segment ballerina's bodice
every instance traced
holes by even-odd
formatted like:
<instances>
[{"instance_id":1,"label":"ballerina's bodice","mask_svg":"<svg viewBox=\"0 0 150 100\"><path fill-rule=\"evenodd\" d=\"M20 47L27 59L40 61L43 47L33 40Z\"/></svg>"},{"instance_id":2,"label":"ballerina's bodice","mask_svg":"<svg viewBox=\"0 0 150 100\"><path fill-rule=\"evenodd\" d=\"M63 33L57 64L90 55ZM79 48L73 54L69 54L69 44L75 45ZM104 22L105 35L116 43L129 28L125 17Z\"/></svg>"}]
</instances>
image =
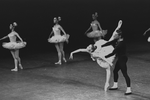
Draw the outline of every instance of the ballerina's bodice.
<instances>
[{"instance_id":1,"label":"ballerina's bodice","mask_svg":"<svg viewBox=\"0 0 150 100\"><path fill-rule=\"evenodd\" d=\"M61 25L55 25L53 28L54 35L60 35L60 28L59 30L60 26Z\"/></svg>"},{"instance_id":2,"label":"ballerina's bodice","mask_svg":"<svg viewBox=\"0 0 150 100\"><path fill-rule=\"evenodd\" d=\"M95 21L94 20L91 24L92 29L94 30L98 30L98 27Z\"/></svg>"},{"instance_id":3,"label":"ballerina's bodice","mask_svg":"<svg viewBox=\"0 0 150 100\"><path fill-rule=\"evenodd\" d=\"M8 36L10 40L10 42L16 42L16 37L17 39L16 35L17 33L13 31L14 32L9 33Z\"/></svg>"}]
</instances>

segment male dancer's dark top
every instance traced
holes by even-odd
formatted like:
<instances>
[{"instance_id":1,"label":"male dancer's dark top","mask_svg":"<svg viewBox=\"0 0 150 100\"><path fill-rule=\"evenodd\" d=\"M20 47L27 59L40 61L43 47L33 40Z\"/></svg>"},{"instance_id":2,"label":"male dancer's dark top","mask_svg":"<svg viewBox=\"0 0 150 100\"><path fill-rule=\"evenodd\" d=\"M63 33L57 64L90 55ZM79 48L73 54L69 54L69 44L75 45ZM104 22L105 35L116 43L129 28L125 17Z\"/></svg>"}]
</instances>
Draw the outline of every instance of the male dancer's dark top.
<instances>
[{"instance_id":1,"label":"male dancer's dark top","mask_svg":"<svg viewBox=\"0 0 150 100\"><path fill-rule=\"evenodd\" d=\"M106 43L103 45L102 46L102 47L110 45L112 45L114 48L113 52L105 56L107 58L116 54L117 57L119 58L125 56L126 56L126 48L125 41L124 40L120 41L117 40L119 39L115 39L111 41Z\"/></svg>"}]
</instances>

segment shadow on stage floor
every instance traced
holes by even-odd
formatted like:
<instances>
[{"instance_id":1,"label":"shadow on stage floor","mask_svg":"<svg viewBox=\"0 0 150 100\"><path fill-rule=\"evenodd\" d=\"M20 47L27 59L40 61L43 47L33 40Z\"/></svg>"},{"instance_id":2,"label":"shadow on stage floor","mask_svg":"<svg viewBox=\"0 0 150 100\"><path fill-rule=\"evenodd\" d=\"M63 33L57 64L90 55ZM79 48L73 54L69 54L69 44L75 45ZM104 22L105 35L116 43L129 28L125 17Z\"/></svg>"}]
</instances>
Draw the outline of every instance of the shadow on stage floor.
<instances>
[{"instance_id":1,"label":"shadow on stage floor","mask_svg":"<svg viewBox=\"0 0 150 100\"><path fill-rule=\"evenodd\" d=\"M22 64L24 69L17 72L11 72L10 70L14 67L14 63L12 57L6 57L0 61L0 100L150 100L150 73L149 75L150 69L150 54L148 44L140 45L135 45L134 46L129 45L127 50L129 57L128 64L127 62L128 68L128 72L130 76L131 80L131 85L133 94L128 96L123 95L126 90L126 86L125 81L122 74L119 71L119 90L114 91L110 91L104 92L103 88L105 81L105 69L98 66L96 62L93 62L88 54L81 53L75 54L73 60L68 59L70 53L66 53L66 57L68 62L61 65L57 65L53 64L57 61L57 52L51 53L39 53L26 56L22 56ZM111 86L113 81L111 76Z\"/></svg>"}]
</instances>

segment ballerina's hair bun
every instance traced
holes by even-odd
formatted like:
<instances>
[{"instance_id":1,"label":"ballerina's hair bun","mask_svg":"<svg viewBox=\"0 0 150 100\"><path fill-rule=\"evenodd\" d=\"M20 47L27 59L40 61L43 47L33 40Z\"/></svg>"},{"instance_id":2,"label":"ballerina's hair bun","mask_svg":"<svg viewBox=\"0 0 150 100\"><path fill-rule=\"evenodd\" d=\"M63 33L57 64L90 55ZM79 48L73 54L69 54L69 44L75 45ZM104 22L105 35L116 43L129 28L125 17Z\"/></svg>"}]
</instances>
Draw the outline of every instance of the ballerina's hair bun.
<instances>
[{"instance_id":1,"label":"ballerina's hair bun","mask_svg":"<svg viewBox=\"0 0 150 100\"><path fill-rule=\"evenodd\" d=\"M15 22L13 22L13 26L17 26L17 23Z\"/></svg>"},{"instance_id":2,"label":"ballerina's hair bun","mask_svg":"<svg viewBox=\"0 0 150 100\"><path fill-rule=\"evenodd\" d=\"M53 18L57 20L57 18L55 17Z\"/></svg>"},{"instance_id":3,"label":"ballerina's hair bun","mask_svg":"<svg viewBox=\"0 0 150 100\"><path fill-rule=\"evenodd\" d=\"M98 13L96 11L95 14L94 14L96 18L98 17Z\"/></svg>"},{"instance_id":4,"label":"ballerina's hair bun","mask_svg":"<svg viewBox=\"0 0 150 100\"><path fill-rule=\"evenodd\" d=\"M13 25L11 23L9 27L11 30L13 27Z\"/></svg>"},{"instance_id":5,"label":"ballerina's hair bun","mask_svg":"<svg viewBox=\"0 0 150 100\"><path fill-rule=\"evenodd\" d=\"M61 21L61 17L58 17L58 21Z\"/></svg>"}]
</instances>

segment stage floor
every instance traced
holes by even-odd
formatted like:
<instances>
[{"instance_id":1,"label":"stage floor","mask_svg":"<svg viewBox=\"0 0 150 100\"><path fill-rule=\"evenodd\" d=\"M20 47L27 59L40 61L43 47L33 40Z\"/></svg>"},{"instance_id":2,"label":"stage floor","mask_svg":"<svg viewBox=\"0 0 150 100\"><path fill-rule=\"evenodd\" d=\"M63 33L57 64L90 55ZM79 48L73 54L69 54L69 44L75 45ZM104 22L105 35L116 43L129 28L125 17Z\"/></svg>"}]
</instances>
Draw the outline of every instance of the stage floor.
<instances>
[{"instance_id":1,"label":"stage floor","mask_svg":"<svg viewBox=\"0 0 150 100\"><path fill-rule=\"evenodd\" d=\"M133 94L126 96L124 94L126 90L126 86L125 81L123 75L119 72L120 77L119 78L119 90L111 91L109 90L105 93L103 89L105 81L105 69L101 68L96 62L93 62L88 54L79 53L74 55L74 60L68 60L69 54L68 52L66 55L68 62L61 65L57 65L53 64L57 61L57 53L45 53L35 54L23 57L22 58L22 64L25 70L20 70L17 72L12 72L10 71L14 66L13 58L9 57L4 59L1 59L0 64L0 100L150 100L150 49L147 49L147 44L144 49L140 48L137 52L135 47L129 50L129 57L127 65L128 65L128 72L131 79L131 85ZM113 81L111 76L111 86Z\"/></svg>"}]
</instances>

